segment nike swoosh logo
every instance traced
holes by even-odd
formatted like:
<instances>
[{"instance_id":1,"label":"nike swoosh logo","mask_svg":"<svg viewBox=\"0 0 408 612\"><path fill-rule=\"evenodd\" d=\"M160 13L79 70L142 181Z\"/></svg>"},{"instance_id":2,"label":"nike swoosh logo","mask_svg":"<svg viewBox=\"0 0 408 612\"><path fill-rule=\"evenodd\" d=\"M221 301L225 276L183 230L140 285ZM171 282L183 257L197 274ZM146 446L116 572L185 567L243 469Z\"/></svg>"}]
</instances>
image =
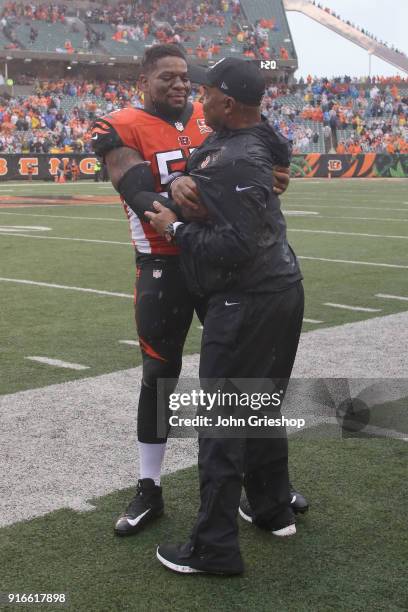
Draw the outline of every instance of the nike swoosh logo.
<instances>
[{"instance_id":1,"label":"nike swoosh logo","mask_svg":"<svg viewBox=\"0 0 408 612\"><path fill-rule=\"evenodd\" d=\"M251 189L255 186L249 186L240 188L237 184L236 189L236 191L239 192L244 191L250 189Z\"/></svg>"},{"instance_id":2,"label":"nike swoosh logo","mask_svg":"<svg viewBox=\"0 0 408 612\"><path fill-rule=\"evenodd\" d=\"M225 306L239 305L241 303L230 303L226 301L225 304Z\"/></svg>"},{"instance_id":3,"label":"nike swoosh logo","mask_svg":"<svg viewBox=\"0 0 408 612\"><path fill-rule=\"evenodd\" d=\"M292 498L291 503L291 505L294 504L297 498L295 494Z\"/></svg>"},{"instance_id":4,"label":"nike swoosh logo","mask_svg":"<svg viewBox=\"0 0 408 612\"><path fill-rule=\"evenodd\" d=\"M92 137L93 140L96 140L98 138L98 134L94 134Z\"/></svg>"},{"instance_id":5,"label":"nike swoosh logo","mask_svg":"<svg viewBox=\"0 0 408 612\"><path fill-rule=\"evenodd\" d=\"M149 512L150 512L150 508L143 513L134 519L131 519L127 518L127 522L132 526L136 526L145 515Z\"/></svg>"}]
</instances>

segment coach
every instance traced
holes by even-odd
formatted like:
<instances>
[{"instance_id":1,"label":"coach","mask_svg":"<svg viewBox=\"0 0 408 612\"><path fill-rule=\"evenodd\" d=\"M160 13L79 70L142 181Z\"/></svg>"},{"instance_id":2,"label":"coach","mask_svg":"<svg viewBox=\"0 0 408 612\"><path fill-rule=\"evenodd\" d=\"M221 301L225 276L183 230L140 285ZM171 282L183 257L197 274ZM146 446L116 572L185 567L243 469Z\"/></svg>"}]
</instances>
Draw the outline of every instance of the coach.
<instances>
[{"instance_id":1,"label":"coach","mask_svg":"<svg viewBox=\"0 0 408 612\"><path fill-rule=\"evenodd\" d=\"M187 165L188 177L178 178L171 188L172 197L180 205L192 190L196 190L209 215L208 222L180 223L174 213L160 204L154 204L158 214L147 213L154 228L180 246L186 276L192 290L209 298L204 325L200 361L200 378L210 380L241 378L272 379L289 379L295 358L303 316L304 296L298 262L286 239L286 226L280 207L279 199L273 192L272 168L276 164L289 165L290 151L287 141L275 133L261 117L260 104L264 91L264 81L257 67L252 63L234 59L223 59L207 72L203 105L207 124L215 131L190 157ZM182 573L205 572L219 574L236 574L244 571L239 547L237 517L243 482L249 499L239 513L256 525L279 535L295 534L295 520L290 504L287 457L288 452L286 431L274 438L199 437L200 510L190 540L185 545L160 545L157 552L158 559L169 568Z\"/></svg>"}]
</instances>

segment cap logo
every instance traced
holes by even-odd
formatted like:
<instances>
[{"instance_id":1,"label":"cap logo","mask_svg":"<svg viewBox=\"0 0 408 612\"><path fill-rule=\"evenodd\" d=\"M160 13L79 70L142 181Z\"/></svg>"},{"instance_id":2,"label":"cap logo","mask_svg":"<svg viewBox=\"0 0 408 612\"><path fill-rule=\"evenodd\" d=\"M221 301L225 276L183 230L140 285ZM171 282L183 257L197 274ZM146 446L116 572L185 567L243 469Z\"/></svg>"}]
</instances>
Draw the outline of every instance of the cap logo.
<instances>
[{"instance_id":1,"label":"cap logo","mask_svg":"<svg viewBox=\"0 0 408 612\"><path fill-rule=\"evenodd\" d=\"M225 82L222 82L221 86L219 87L222 89L228 90L228 87Z\"/></svg>"}]
</instances>

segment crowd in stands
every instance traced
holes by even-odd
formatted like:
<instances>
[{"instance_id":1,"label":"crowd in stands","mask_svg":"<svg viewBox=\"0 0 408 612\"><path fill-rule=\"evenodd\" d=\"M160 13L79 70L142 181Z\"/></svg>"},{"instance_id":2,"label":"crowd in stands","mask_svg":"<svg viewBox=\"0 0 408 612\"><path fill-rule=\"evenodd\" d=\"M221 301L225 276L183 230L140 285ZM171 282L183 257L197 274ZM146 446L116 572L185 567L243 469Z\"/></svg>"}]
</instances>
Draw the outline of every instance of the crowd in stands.
<instances>
[{"instance_id":1,"label":"crowd in stands","mask_svg":"<svg viewBox=\"0 0 408 612\"><path fill-rule=\"evenodd\" d=\"M393 152L408 153L408 95L402 94L404 82L401 78L373 78L359 82L348 77L332 79L314 79L310 76L305 80L301 79L297 85L278 84L268 87L262 107L271 124L288 138L293 144L295 153L308 153L323 135L338 134L335 143L338 153ZM96 117L126 106L143 107L143 97L134 82L118 81L95 81L65 78L65 79L31 82L33 94L28 97L0 97L0 151L4 153L92 152L89 128ZM197 99L200 95L199 90L193 90L192 99ZM22 74L20 80L26 84L30 81ZM347 137L342 137L340 130L346 130Z\"/></svg>"},{"instance_id":2,"label":"crowd in stands","mask_svg":"<svg viewBox=\"0 0 408 612\"><path fill-rule=\"evenodd\" d=\"M322 5L314 0L309 0L310 3L325 11L329 14L338 19L360 31L361 33L375 41L389 48L395 52L405 56L407 55L393 45L391 45L385 41L378 39L378 37L373 34L366 29L359 26L348 20L343 19L341 16L331 9Z\"/></svg>"},{"instance_id":3,"label":"crowd in stands","mask_svg":"<svg viewBox=\"0 0 408 612\"><path fill-rule=\"evenodd\" d=\"M313 145L319 142L319 125L322 129L322 133L330 139L333 135L333 147L338 153L385 152L408 153L408 95L401 94L398 87L408 82L400 77L392 78L373 77L361 82L348 77L331 79L314 79L309 75L305 82L302 78L294 89L283 84L269 88L263 101L263 109L272 124L294 143L294 152L303 153L311 150ZM342 139L343 132L338 130L346 130L347 137Z\"/></svg>"},{"instance_id":4,"label":"crowd in stands","mask_svg":"<svg viewBox=\"0 0 408 612\"><path fill-rule=\"evenodd\" d=\"M203 60L215 58L221 53L223 45L235 48L248 58L261 59L289 59L294 51L282 45L278 48L273 46L270 41L270 32L279 29L274 19L263 19L251 25L242 14L240 0L204 0L200 2L192 0L169 0L162 2L155 0L136 1L103 6L97 5L82 9L68 9L66 5L56 6L49 4L32 5L21 2L7 2L3 8L1 21L4 34L10 41L9 47L19 47L19 42L15 33L15 26L22 23L30 24L30 41L34 43L38 36L38 30L35 25L36 20L51 23L66 22L67 13L81 20L85 27L84 38L80 48L74 49L70 40L66 40L61 50L71 53L75 51L87 51L103 44L107 37L126 46L131 41L155 43L182 43L186 48L188 54L195 55ZM111 32L92 27L101 24L110 26ZM70 26L75 31L75 20ZM206 27L205 34L199 31ZM228 28L224 27L228 17Z\"/></svg>"},{"instance_id":5,"label":"crowd in stands","mask_svg":"<svg viewBox=\"0 0 408 612\"><path fill-rule=\"evenodd\" d=\"M33 5L26 2L5 2L3 6L2 17L4 19L25 19L29 21L35 20L53 23L60 22L64 23L67 10L66 5L59 5L47 4Z\"/></svg>"}]
</instances>

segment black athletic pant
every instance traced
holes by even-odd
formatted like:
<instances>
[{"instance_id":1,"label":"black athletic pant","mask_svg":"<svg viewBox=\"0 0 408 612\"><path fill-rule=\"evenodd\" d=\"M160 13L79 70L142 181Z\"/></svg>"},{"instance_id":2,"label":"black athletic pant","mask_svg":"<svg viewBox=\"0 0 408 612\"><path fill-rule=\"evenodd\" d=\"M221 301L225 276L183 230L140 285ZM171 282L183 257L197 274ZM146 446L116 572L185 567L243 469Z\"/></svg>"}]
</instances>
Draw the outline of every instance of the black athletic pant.
<instances>
[{"instance_id":1,"label":"black athletic pant","mask_svg":"<svg viewBox=\"0 0 408 612\"><path fill-rule=\"evenodd\" d=\"M201 503L197 520L193 530L191 546L204 556L209 568L220 571L226 568L239 570L242 563L239 550L237 517L242 485L243 483L257 524L266 528L287 514L290 501L288 473L288 451L286 431L284 427L276 431L277 437L260 439L254 438L227 438L199 437L199 471ZM266 294L218 294L209 300L204 326L201 350L200 377L205 385L209 385L211 380L227 378L289 379L295 358L303 319L304 297L302 283L298 282L284 291Z\"/></svg>"},{"instance_id":2,"label":"black athletic pant","mask_svg":"<svg viewBox=\"0 0 408 612\"><path fill-rule=\"evenodd\" d=\"M138 440L145 443L163 443L167 438L158 438L157 411L157 379L178 379L181 370L183 349L186 337L196 308L199 317L204 306L188 292L177 256L163 256L141 255L137 257L135 303L135 317L143 361L143 378L139 400L138 413ZM175 389L167 388L167 395Z\"/></svg>"}]
</instances>

